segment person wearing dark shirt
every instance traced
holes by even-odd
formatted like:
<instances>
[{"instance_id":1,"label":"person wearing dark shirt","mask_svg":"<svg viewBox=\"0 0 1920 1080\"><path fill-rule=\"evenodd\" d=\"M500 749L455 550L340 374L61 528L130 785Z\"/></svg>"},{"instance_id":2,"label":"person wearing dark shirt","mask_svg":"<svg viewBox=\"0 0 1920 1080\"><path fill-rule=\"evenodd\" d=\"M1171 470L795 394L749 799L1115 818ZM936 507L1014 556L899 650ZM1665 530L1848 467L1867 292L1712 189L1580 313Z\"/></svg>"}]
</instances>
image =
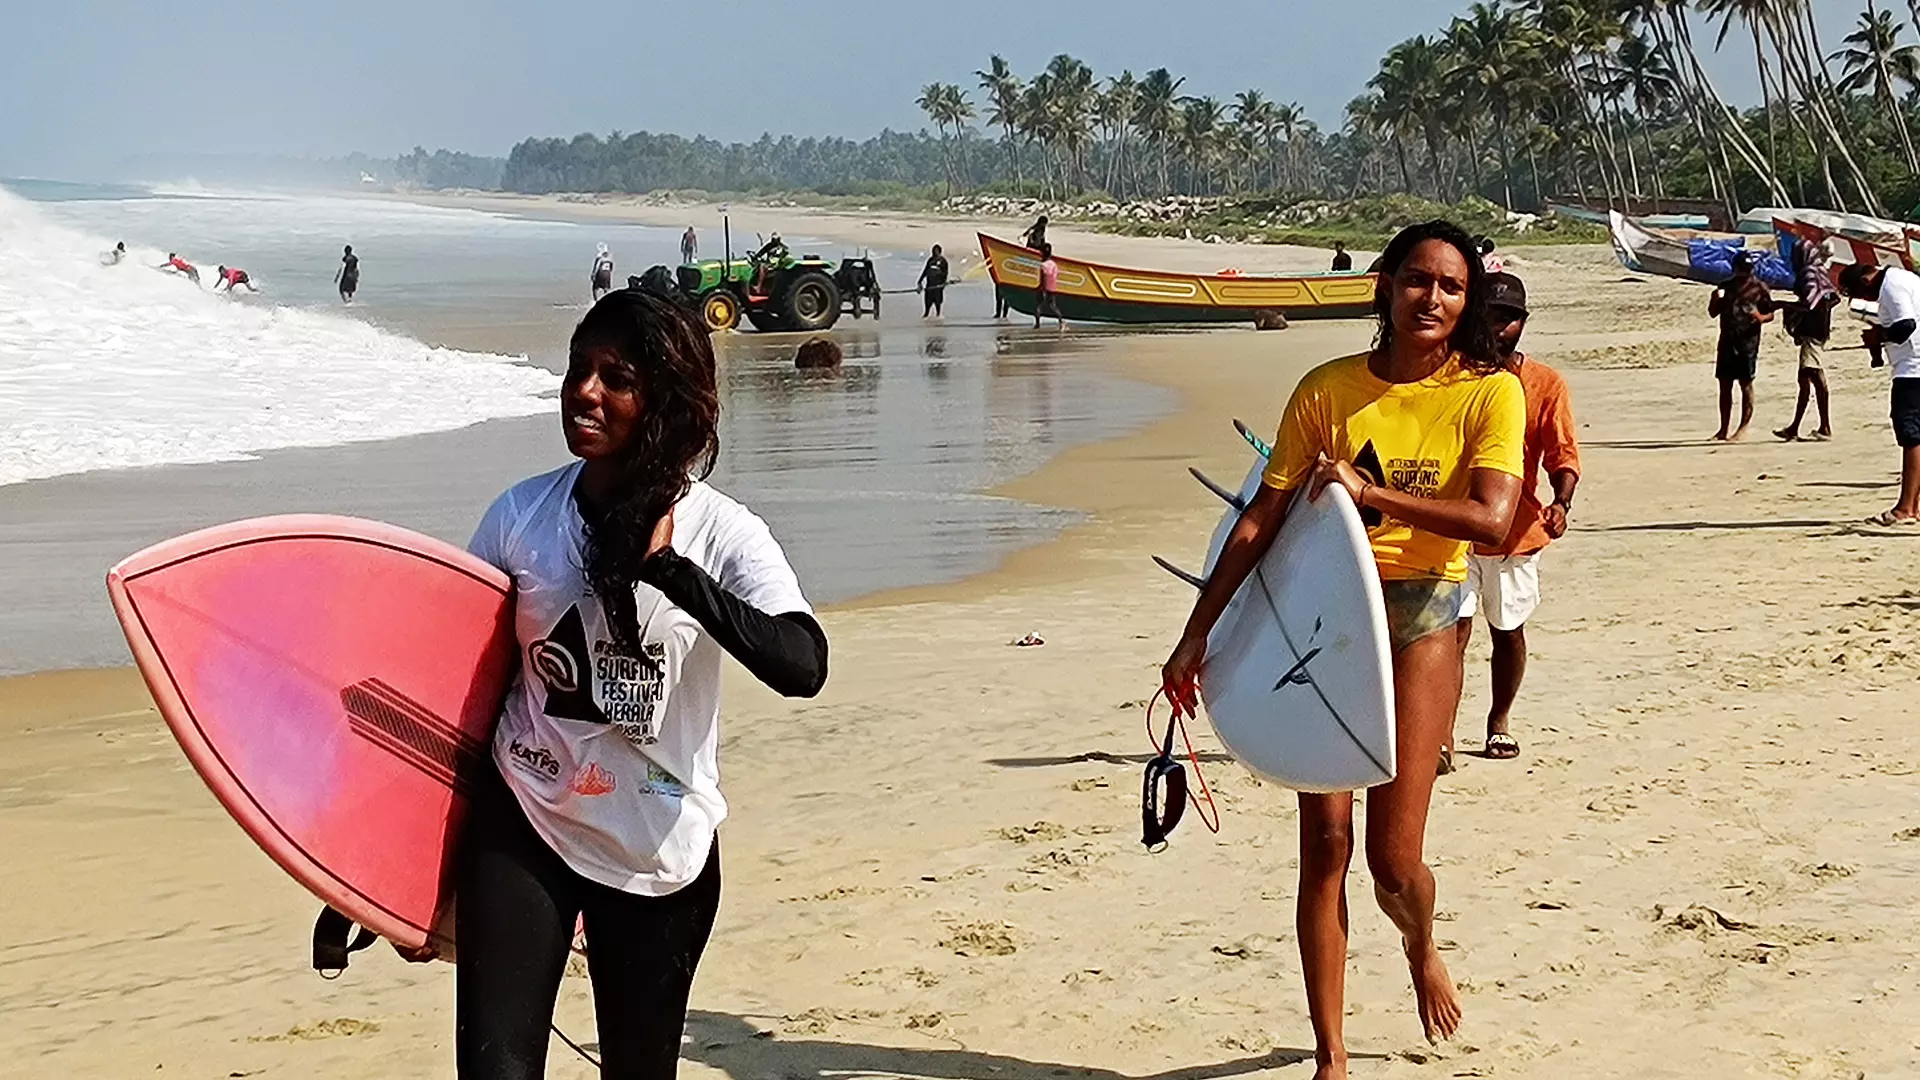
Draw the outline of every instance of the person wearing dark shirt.
<instances>
[{"instance_id":1,"label":"person wearing dark shirt","mask_svg":"<svg viewBox=\"0 0 1920 1080\"><path fill-rule=\"evenodd\" d=\"M934 244L916 285L922 291L924 302L923 319L930 315L943 314L944 289L949 277L949 265L940 245Z\"/></svg>"},{"instance_id":2,"label":"person wearing dark shirt","mask_svg":"<svg viewBox=\"0 0 1920 1080\"><path fill-rule=\"evenodd\" d=\"M335 280L342 300L346 303L352 304L357 288L359 274L358 259L350 245L345 245L341 266L336 273Z\"/></svg>"},{"instance_id":3,"label":"person wearing dark shirt","mask_svg":"<svg viewBox=\"0 0 1920 1080\"><path fill-rule=\"evenodd\" d=\"M1715 289L1710 299L1709 315L1720 320L1716 368L1719 390L1720 428L1712 438L1716 441L1734 441L1742 437L1750 424L1754 409L1753 386L1764 324L1772 320L1775 306L1768 288L1753 275L1759 258L1755 252L1743 251L1736 255L1733 266L1733 276L1725 285ZM1737 382L1742 396L1742 416L1738 428L1730 431L1733 387Z\"/></svg>"},{"instance_id":4,"label":"person wearing dark shirt","mask_svg":"<svg viewBox=\"0 0 1920 1080\"><path fill-rule=\"evenodd\" d=\"M1783 310L1783 322L1799 349L1798 396L1794 418L1787 427L1774 431L1777 437L1790 441L1800 438L1799 430L1811 399L1817 401L1820 423L1810 437L1817 440L1830 439L1829 390L1823 367L1823 354L1832 332L1832 310L1841 300L1830 277L1830 253L1825 244L1802 243L1795 248L1794 255L1796 300Z\"/></svg>"},{"instance_id":5,"label":"person wearing dark shirt","mask_svg":"<svg viewBox=\"0 0 1920 1080\"><path fill-rule=\"evenodd\" d=\"M1353 265L1352 255L1347 251L1345 243L1336 240L1330 270L1334 272L1351 272Z\"/></svg>"},{"instance_id":6,"label":"person wearing dark shirt","mask_svg":"<svg viewBox=\"0 0 1920 1080\"><path fill-rule=\"evenodd\" d=\"M1038 252L1047 246L1047 238L1046 234L1049 221L1047 215L1041 214L1036 221L1023 235L1022 242L1024 246Z\"/></svg>"}]
</instances>

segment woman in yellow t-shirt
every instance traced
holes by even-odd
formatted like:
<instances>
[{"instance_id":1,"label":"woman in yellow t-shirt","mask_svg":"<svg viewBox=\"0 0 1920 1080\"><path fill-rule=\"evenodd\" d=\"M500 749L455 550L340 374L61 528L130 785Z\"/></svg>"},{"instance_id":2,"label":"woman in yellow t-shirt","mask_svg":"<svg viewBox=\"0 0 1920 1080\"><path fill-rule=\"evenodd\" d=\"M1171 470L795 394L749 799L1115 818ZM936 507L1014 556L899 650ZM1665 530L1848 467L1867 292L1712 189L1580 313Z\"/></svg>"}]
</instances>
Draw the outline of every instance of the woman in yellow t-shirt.
<instances>
[{"instance_id":1,"label":"woman in yellow t-shirt","mask_svg":"<svg viewBox=\"0 0 1920 1080\"><path fill-rule=\"evenodd\" d=\"M1330 484L1341 484L1360 507L1383 583L1393 652L1399 774L1368 793L1366 853L1378 903L1402 933L1424 1030L1429 1040L1450 1036L1458 1026L1461 1007L1433 938L1434 877L1423 861L1424 831L1440 753L1457 708L1462 674L1455 624L1464 594L1468 546L1504 540L1519 497L1523 461L1524 395L1517 378L1503 368L1487 321L1485 270L1466 232L1436 220L1401 231L1382 254L1376 291L1377 343L1371 352L1328 362L1303 377L1285 409L1264 485L1238 521L1162 674L1175 711L1192 714L1209 634L1233 594L1268 550L1298 488L1315 498ZM1347 917L1345 879L1352 852L1353 795L1300 794L1301 855L1297 923L1321 1080L1347 1076L1342 1023Z\"/></svg>"}]
</instances>

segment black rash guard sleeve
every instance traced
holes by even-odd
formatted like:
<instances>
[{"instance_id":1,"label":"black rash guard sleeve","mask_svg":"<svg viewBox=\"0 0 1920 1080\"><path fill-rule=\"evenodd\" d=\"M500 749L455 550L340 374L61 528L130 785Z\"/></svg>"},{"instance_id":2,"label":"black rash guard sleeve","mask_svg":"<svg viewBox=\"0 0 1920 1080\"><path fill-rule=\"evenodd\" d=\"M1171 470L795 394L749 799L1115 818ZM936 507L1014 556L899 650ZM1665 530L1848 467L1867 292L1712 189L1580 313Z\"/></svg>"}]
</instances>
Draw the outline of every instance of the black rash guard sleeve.
<instances>
[{"instance_id":1,"label":"black rash guard sleeve","mask_svg":"<svg viewBox=\"0 0 1920 1080\"><path fill-rule=\"evenodd\" d=\"M725 589L699 566L669 548L646 559L640 566L639 580L661 591L667 599L694 617L715 640L761 682L786 697L815 697L823 687L828 673L828 642L823 629L811 615L800 611L769 616Z\"/></svg>"},{"instance_id":2,"label":"black rash guard sleeve","mask_svg":"<svg viewBox=\"0 0 1920 1080\"><path fill-rule=\"evenodd\" d=\"M1896 344L1906 343L1913 336L1918 325L1914 319L1906 319L1882 328L1880 336L1884 341Z\"/></svg>"}]
</instances>

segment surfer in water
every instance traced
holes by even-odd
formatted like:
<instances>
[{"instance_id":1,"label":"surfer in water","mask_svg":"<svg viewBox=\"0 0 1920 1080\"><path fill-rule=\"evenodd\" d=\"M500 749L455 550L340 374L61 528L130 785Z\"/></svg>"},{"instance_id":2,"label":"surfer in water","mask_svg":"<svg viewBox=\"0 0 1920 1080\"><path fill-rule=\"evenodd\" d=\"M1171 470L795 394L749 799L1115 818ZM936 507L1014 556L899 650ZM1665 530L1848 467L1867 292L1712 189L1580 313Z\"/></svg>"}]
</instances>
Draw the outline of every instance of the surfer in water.
<instances>
[{"instance_id":1,"label":"surfer in water","mask_svg":"<svg viewBox=\"0 0 1920 1080\"><path fill-rule=\"evenodd\" d=\"M456 1068L463 1079L533 1080L544 1075L548 1033L577 917L583 917L604 1076L664 1078L675 1076L692 979L718 910L721 878L716 830L727 815L717 766L722 652L783 696L812 697L827 678L828 642L766 522L704 482L719 449L715 359L708 331L675 303L642 290L624 288L598 301L574 330L559 415L574 463L515 485L491 504L470 545L471 552L512 576L519 590L514 622L523 661L509 691L465 833L457 882Z\"/></svg>"},{"instance_id":2,"label":"surfer in water","mask_svg":"<svg viewBox=\"0 0 1920 1080\"><path fill-rule=\"evenodd\" d=\"M1468 234L1448 222L1434 221L1404 229L1385 249L1374 304L1379 329L1373 350L1325 363L1302 378L1284 411L1263 485L1235 525L1163 671L1163 688L1177 714L1194 715L1209 634L1230 600L1272 545L1296 491L1319 498L1330 484L1342 486L1361 510L1381 577L1393 654L1397 773L1392 781L1367 791L1365 851L1377 902L1401 933L1424 1032L1431 1041L1452 1036L1461 1021L1461 1005L1434 936L1435 878L1424 862L1425 827L1440 754L1459 702L1462 674L1456 624L1464 599L1469 545L1505 540L1520 496L1525 418L1524 391L1499 354L1489 325L1486 271ZM1301 794L1300 805L1300 881L1296 917L1309 1008L1316 1041L1317 1080L1348 1076L1343 1030L1347 919L1345 884L1353 847L1353 794Z\"/></svg>"},{"instance_id":3,"label":"surfer in water","mask_svg":"<svg viewBox=\"0 0 1920 1080\"><path fill-rule=\"evenodd\" d=\"M223 266L218 267L218 280L213 288L216 293L223 290L232 293L243 286L250 293L258 292L246 271L236 267Z\"/></svg>"},{"instance_id":4,"label":"surfer in water","mask_svg":"<svg viewBox=\"0 0 1920 1080\"><path fill-rule=\"evenodd\" d=\"M340 268L336 271L335 280L341 298L344 303L351 304L357 291L359 272L359 259L354 253L351 245L345 245Z\"/></svg>"},{"instance_id":5,"label":"surfer in water","mask_svg":"<svg viewBox=\"0 0 1920 1080\"><path fill-rule=\"evenodd\" d=\"M160 269L186 276L197 285L200 281L197 268L176 254L169 252L167 263L160 265Z\"/></svg>"},{"instance_id":6,"label":"surfer in water","mask_svg":"<svg viewBox=\"0 0 1920 1080\"><path fill-rule=\"evenodd\" d=\"M598 244L590 278L590 289L592 301L597 302L611 291L615 267L608 245L603 242Z\"/></svg>"}]
</instances>

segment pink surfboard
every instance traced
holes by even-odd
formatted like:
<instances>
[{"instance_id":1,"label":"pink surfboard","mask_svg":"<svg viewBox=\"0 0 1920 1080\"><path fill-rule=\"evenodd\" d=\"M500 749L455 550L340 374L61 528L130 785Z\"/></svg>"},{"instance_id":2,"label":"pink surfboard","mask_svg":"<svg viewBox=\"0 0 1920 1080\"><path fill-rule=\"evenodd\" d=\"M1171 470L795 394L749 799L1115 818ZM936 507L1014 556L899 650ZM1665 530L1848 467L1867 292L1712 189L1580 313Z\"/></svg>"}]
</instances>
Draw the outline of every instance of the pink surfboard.
<instances>
[{"instance_id":1,"label":"pink surfboard","mask_svg":"<svg viewBox=\"0 0 1920 1080\"><path fill-rule=\"evenodd\" d=\"M516 656L509 577L456 547L397 527L344 517L299 515L248 520L196 532L134 554L108 572L108 591L144 681L190 761L224 807L270 857L327 904L403 948L447 943L434 927L452 908L451 862L468 798L490 764L489 743Z\"/></svg>"}]
</instances>

